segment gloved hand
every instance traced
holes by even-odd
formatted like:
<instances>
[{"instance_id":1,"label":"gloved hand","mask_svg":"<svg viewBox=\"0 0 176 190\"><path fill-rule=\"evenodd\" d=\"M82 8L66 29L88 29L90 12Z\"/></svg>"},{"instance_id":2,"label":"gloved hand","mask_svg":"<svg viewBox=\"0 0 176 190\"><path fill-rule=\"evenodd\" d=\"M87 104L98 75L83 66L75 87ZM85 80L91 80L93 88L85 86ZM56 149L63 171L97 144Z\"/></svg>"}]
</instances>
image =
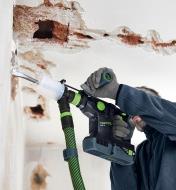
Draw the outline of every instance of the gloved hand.
<instances>
[{"instance_id":1,"label":"gloved hand","mask_svg":"<svg viewBox=\"0 0 176 190\"><path fill-rule=\"evenodd\" d=\"M85 83L81 85L81 87L86 93L95 97L110 98L115 100L116 99L116 95L119 87L119 83L118 83L115 75L112 69L106 68L101 68L99 69L90 75ZM102 74L105 72L107 72L111 74L112 78L111 82L108 83L101 87L100 81L101 83Z\"/></svg>"},{"instance_id":2,"label":"gloved hand","mask_svg":"<svg viewBox=\"0 0 176 190\"><path fill-rule=\"evenodd\" d=\"M113 119L113 137L117 139L119 139L123 138L125 140L131 140L134 130L134 126L132 125L127 124L121 117L122 116L116 115L115 115Z\"/></svg>"}]
</instances>

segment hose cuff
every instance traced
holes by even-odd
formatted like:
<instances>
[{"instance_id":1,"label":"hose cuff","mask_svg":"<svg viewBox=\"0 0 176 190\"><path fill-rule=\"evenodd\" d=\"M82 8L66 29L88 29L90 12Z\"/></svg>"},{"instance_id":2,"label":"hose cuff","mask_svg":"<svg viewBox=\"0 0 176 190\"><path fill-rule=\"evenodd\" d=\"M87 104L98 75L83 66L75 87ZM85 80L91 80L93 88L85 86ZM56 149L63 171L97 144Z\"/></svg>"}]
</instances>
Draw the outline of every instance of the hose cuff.
<instances>
[{"instance_id":1,"label":"hose cuff","mask_svg":"<svg viewBox=\"0 0 176 190\"><path fill-rule=\"evenodd\" d=\"M63 155L65 161L69 161L69 159L76 156L77 158L78 154L77 149L75 148L66 148L65 150L64 148Z\"/></svg>"}]
</instances>

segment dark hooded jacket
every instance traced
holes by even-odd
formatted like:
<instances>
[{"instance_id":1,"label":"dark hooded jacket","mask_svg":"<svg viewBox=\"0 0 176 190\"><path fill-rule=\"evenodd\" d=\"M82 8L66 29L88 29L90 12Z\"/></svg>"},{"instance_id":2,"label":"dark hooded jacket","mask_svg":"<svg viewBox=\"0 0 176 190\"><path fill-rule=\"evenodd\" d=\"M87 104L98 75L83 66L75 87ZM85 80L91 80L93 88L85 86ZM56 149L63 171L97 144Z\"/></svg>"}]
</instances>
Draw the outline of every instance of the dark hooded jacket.
<instances>
[{"instance_id":1,"label":"dark hooded jacket","mask_svg":"<svg viewBox=\"0 0 176 190\"><path fill-rule=\"evenodd\" d=\"M120 108L121 110L130 115L138 115L145 121L147 125L144 131L147 139L140 144L137 148L135 158L135 163L130 166L122 166L118 164L111 163L111 172L110 170L111 186L112 190L176 190L176 103L171 102L166 100L159 97L150 95L140 90L130 87L126 85L120 85L117 95L116 103Z\"/></svg>"}]
</instances>

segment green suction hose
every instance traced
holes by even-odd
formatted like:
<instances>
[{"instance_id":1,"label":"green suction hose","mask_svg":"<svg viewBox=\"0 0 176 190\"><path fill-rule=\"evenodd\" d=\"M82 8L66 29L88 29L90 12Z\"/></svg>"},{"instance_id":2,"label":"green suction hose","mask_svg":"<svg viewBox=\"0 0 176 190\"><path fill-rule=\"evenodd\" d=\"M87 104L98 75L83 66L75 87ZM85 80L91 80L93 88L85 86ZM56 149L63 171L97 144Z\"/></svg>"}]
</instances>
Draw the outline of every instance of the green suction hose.
<instances>
[{"instance_id":1,"label":"green suction hose","mask_svg":"<svg viewBox=\"0 0 176 190\"><path fill-rule=\"evenodd\" d=\"M78 155L77 150L76 142L75 137L74 126L72 116L70 110L69 102L68 97L69 99L67 88L63 96L58 102L61 115L61 119L62 127L64 132L66 144L66 148L63 153L64 155L64 160L68 162L69 168L70 173L73 186L74 190L85 190L84 182L83 181L80 170Z\"/></svg>"},{"instance_id":2,"label":"green suction hose","mask_svg":"<svg viewBox=\"0 0 176 190\"><path fill-rule=\"evenodd\" d=\"M83 180L81 175L79 163L78 156L75 156L71 157L68 161L68 163L70 172L73 185L74 189L77 190L85 190L85 188ZM73 128L69 127L68 127L64 129L65 138L66 142L66 146L67 148L71 148L76 149L75 133Z\"/></svg>"}]
</instances>

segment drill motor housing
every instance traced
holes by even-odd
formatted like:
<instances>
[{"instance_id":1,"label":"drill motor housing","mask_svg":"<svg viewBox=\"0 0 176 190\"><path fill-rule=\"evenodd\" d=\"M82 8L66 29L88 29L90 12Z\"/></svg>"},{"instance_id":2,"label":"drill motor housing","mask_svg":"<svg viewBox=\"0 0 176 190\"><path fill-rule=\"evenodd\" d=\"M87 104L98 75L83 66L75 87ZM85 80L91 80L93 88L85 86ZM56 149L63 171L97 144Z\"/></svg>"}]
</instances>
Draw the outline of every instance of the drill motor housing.
<instances>
[{"instance_id":1,"label":"drill motor housing","mask_svg":"<svg viewBox=\"0 0 176 190\"><path fill-rule=\"evenodd\" d=\"M80 99L76 106L81 110L81 112L89 118L89 136L84 138L83 143L83 150L88 153L119 164L124 165L129 165L133 164L134 152L134 146L130 144L130 142L121 138L118 139L114 137L113 132L113 119L115 115L121 116L126 123L129 117L124 113L116 106L112 104L99 99L88 95L83 92L85 91L79 91L79 95ZM70 102L78 95L74 91L69 91L70 97Z\"/></svg>"}]
</instances>

